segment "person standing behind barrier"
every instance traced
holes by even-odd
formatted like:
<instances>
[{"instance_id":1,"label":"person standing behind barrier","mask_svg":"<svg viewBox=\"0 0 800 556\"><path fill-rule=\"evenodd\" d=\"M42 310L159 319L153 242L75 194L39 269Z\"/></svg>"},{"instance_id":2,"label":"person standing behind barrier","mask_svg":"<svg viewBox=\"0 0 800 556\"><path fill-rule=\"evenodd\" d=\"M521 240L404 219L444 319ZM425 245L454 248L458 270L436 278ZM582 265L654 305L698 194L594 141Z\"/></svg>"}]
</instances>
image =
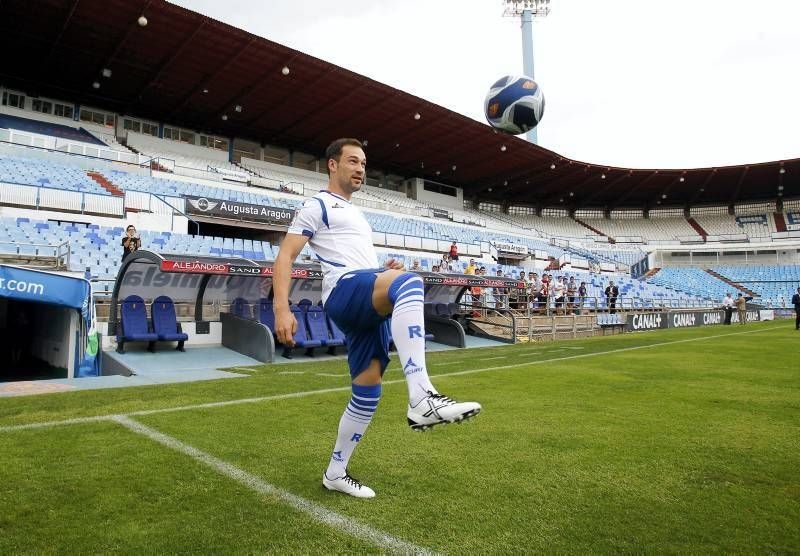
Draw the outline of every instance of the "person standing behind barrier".
<instances>
[{"instance_id":1,"label":"person standing behind barrier","mask_svg":"<svg viewBox=\"0 0 800 556\"><path fill-rule=\"evenodd\" d=\"M723 301L723 308L725 316L723 325L730 325L733 312L734 308L734 301L730 292L729 291Z\"/></svg>"},{"instance_id":2,"label":"person standing behind barrier","mask_svg":"<svg viewBox=\"0 0 800 556\"><path fill-rule=\"evenodd\" d=\"M798 287L795 294L793 296L791 301L794 307L796 315L796 320L795 322L796 326L796 330L800 330L800 287Z\"/></svg>"},{"instance_id":3,"label":"person standing behind barrier","mask_svg":"<svg viewBox=\"0 0 800 556\"><path fill-rule=\"evenodd\" d=\"M609 313L613 314L616 313L616 303L619 293L619 289L614 283L614 281L610 281L609 286L605 290L605 294L608 301Z\"/></svg>"},{"instance_id":4,"label":"person standing behind barrier","mask_svg":"<svg viewBox=\"0 0 800 556\"><path fill-rule=\"evenodd\" d=\"M752 297L744 297L742 293L739 293L735 302L738 314L739 321L740 325L744 325L747 319L746 312L746 302L752 299Z\"/></svg>"},{"instance_id":5,"label":"person standing behind barrier","mask_svg":"<svg viewBox=\"0 0 800 556\"><path fill-rule=\"evenodd\" d=\"M568 312L571 314L575 314L576 304L576 294L578 286L576 284L574 276L571 276L567 284L567 296L569 305L568 306Z\"/></svg>"},{"instance_id":6,"label":"person standing behind barrier","mask_svg":"<svg viewBox=\"0 0 800 556\"><path fill-rule=\"evenodd\" d=\"M577 296L578 303L578 307L577 311L576 311L578 315L582 314L583 307L587 296L587 288L585 282L581 282L581 283L578 289L578 298Z\"/></svg>"},{"instance_id":7,"label":"person standing behind barrier","mask_svg":"<svg viewBox=\"0 0 800 556\"><path fill-rule=\"evenodd\" d=\"M457 242L453 241L450 247L449 252L449 256L452 261L457 261L458 259L458 251Z\"/></svg>"},{"instance_id":8,"label":"person standing behind barrier","mask_svg":"<svg viewBox=\"0 0 800 556\"><path fill-rule=\"evenodd\" d=\"M122 239L121 244L123 248L122 259L137 250L141 247L141 239L133 225L129 225L126 230L126 235Z\"/></svg>"}]
</instances>

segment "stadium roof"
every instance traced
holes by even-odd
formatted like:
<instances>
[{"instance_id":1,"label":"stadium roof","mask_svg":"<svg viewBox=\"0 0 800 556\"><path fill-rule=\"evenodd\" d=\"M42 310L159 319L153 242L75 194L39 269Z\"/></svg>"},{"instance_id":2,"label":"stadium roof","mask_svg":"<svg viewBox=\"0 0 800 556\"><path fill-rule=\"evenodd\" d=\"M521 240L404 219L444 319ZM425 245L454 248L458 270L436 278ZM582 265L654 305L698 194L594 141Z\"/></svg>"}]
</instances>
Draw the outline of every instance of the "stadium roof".
<instances>
[{"instance_id":1,"label":"stadium roof","mask_svg":"<svg viewBox=\"0 0 800 556\"><path fill-rule=\"evenodd\" d=\"M330 139L345 135L367 140L370 165L405 176L416 176L464 188L466 198L540 206L657 208L663 206L725 203L800 197L800 159L727 167L677 170L617 168L572 160L513 136L498 134L487 125L345 69L162 0L4 0L0 2L0 48L4 55L0 70L0 83L33 95L45 95L219 135L241 137L321 155ZM149 22L143 28L136 21L144 14ZM112 70L111 78L101 77L104 68ZM285 77L280 70L285 66L292 70Z\"/></svg>"}]
</instances>

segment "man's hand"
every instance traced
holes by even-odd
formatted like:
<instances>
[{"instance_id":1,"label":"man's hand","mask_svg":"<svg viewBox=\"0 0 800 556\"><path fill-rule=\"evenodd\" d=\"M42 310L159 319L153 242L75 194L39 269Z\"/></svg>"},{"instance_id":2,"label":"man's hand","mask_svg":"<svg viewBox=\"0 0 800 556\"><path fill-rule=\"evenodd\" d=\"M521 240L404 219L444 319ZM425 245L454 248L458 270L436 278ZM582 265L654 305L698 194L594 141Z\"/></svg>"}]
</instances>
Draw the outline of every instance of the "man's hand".
<instances>
[{"instance_id":1,"label":"man's hand","mask_svg":"<svg viewBox=\"0 0 800 556\"><path fill-rule=\"evenodd\" d=\"M288 310L275 310L275 330L277 338L280 343L290 347L294 347L294 342L293 338L297 328L298 324L293 314Z\"/></svg>"},{"instance_id":2,"label":"man's hand","mask_svg":"<svg viewBox=\"0 0 800 556\"><path fill-rule=\"evenodd\" d=\"M392 258L393 259L390 259L385 262L385 266L387 269L400 270L404 270L404 266L403 263L396 260Z\"/></svg>"}]
</instances>

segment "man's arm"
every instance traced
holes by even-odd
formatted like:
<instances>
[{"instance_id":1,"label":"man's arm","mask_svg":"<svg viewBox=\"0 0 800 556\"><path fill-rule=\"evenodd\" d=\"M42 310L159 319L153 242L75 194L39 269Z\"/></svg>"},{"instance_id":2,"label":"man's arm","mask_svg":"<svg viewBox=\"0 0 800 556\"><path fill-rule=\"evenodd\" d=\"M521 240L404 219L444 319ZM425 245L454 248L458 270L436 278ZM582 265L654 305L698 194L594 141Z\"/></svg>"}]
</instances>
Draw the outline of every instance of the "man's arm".
<instances>
[{"instance_id":1,"label":"man's arm","mask_svg":"<svg viewBox=\"0 0 800 556\"><path fill-rule=\"evenodd\" d=\"M293 336L297 328L297 322L290 310L288 297L290 286L292 264L307 243L309 238L304 235L288 233L284 238L273 267L273 309L275 316L275 332L279 342L289 346L294 346Z\"/></svg>"}]
</instances>

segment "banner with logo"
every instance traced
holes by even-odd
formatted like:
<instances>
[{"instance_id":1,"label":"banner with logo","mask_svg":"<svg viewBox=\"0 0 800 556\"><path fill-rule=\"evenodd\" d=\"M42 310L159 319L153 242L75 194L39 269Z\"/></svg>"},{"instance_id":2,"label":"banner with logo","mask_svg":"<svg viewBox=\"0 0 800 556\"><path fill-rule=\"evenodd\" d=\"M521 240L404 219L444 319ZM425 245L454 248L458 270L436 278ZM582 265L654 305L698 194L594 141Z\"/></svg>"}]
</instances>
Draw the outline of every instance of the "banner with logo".
<instances>
[{"instance_id":1,"label":"banner with logo","mask_svg":"<svg viewBox=\"0 0 800 556\"><path fill-rule=\"evenodd\" d=\"M186 196L187 204L187 212L191 214L249 221L289 226L296 212L292 209L231 201L204 197Z\"/></svg>"},{"instance_id":2,"label":"banner with logo","mask_svg":"<svg viewBox=\"0 0 800 556\"><path fill-rule=\"evenodd\" d=\"M432 208L432 216L438 218L450 219L449 218L449 214L447 210L436 208Z\"/></svg>"},{"instance_id":3,"label":"banner with logo","mask_svg":"<svg viewBox=\"0 0 800 556\"><path fill-rule=\"evenodd\" d=\"M720 310L706 310L701 311L652 312L648 313L628 313L626 321L626 331L634 331L694 327L724 324L724 312ZM746 313L748 322L763 320L758 310L748 310ZM735 310L732 317L732 323L738 323L738 314Z\"/></svg>"}]
</instances>

